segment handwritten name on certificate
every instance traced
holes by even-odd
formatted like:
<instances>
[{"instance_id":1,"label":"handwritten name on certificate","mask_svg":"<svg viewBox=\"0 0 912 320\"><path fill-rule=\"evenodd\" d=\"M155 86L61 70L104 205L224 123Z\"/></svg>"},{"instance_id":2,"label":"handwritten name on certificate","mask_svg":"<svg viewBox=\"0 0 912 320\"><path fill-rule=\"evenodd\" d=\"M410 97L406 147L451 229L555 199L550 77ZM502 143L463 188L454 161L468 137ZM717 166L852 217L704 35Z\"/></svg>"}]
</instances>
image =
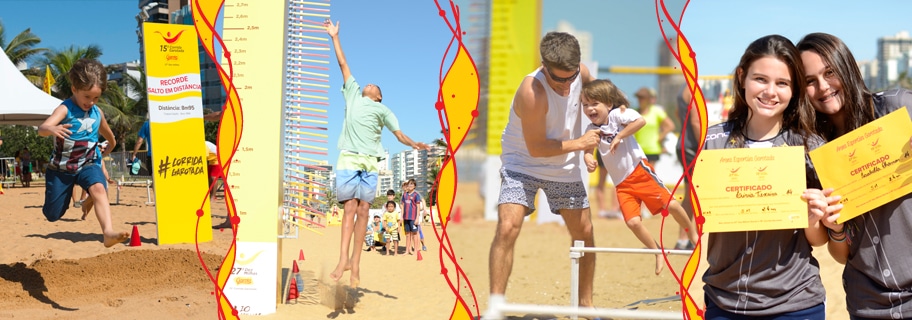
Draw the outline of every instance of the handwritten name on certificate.
<instances>
[{"instance_id":1,"label":"handwritten name on certificate","mask_svg":"<svg viewBox=\"0 0 912 320\"><path fill-rule=\"evenodd\" d=\"M800 196L806 188L806 175L803 146L791 147L749 148L706 150L701 151L694 169L693 181L698 195L701 212L705 220L703 227L703 232L721 232L807 228L808 224L807 203Z\"/></svg>"},{"instance_id":2,"label":"handwritten name on certificate","mask_svg":"<svg viewBox=\"0 0 912 320\"><path fill-rule=\"evenodd\" d=\"M905 106L844 135L808 153L824 188L835 188L834 194L841 195L843 207L837 222L841 223L905 195L912 191L912 179L909 140L912 135L912 122Z\"/></svg>"}]
</instances>

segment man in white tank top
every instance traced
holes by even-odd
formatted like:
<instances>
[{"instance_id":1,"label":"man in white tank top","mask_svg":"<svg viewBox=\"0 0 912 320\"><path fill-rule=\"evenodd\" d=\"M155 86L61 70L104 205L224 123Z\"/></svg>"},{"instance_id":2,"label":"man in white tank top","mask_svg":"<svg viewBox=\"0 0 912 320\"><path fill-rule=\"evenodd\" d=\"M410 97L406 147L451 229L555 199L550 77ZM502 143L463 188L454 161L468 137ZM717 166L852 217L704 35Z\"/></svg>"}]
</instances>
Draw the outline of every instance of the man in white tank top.
<instances>
[{"instance_id":1,"label":"man in white tank top","mask_svg":"<svg viewBox=\"0 0 912 320\"><path fill-rule=\"evenodd\" d=\"M499 218L495 237L491 245L489 266L490 282L490 296L485 320L504 318L497 308L507 302L504 295L512 268L514 245L525 216L533 211L535 194L541 188L545 193L552 211L562 216L573 240L583 240L588 248L594 246L589 207L585 186L581 178L580 160L583 150L593 150L599 143L598 131L592 130L580 136L582 126L579 102L581 85L594 79L587 68L580 63L580 51L578 42L571 34L560 32L550 32L543 37L540 47L543 66L525 77L515 93L508 122L502 137L502 152L501 185L498 210ZM579 298L581 306L592 306L592 288L595 266L595 255L585 255L581 262Z\"/></svg>"}]
</instances>

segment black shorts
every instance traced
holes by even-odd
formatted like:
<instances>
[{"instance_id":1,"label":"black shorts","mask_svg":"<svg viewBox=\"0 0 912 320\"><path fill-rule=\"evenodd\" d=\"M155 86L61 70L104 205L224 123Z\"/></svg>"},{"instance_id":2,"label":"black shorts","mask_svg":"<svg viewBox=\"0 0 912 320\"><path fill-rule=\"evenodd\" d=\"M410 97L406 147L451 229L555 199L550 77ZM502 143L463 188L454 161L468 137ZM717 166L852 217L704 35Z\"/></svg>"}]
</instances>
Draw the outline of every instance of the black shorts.
<instances>
[{"instance_id":1,"label":"black shorts","mask_svg":"<svg viewBox=\"0 0 912 320\"><path fill-rule=\"evenodd\" d=\"M406 233L415 232L419 231L418 230L418 229L415 225L415 221L413 220L404 220L404 229Z\"/></svg>"},{"instance_id":2,"label":"black shorts","mask_svg":"<svg viewBox=\"0 0 912 320\"><path fill-rule=\"evenodd\" d=\"M654 164L659 160L660 156L660 154L647 154L645 155L647 160L650 164Z\"/></svg>"}]
</instances>

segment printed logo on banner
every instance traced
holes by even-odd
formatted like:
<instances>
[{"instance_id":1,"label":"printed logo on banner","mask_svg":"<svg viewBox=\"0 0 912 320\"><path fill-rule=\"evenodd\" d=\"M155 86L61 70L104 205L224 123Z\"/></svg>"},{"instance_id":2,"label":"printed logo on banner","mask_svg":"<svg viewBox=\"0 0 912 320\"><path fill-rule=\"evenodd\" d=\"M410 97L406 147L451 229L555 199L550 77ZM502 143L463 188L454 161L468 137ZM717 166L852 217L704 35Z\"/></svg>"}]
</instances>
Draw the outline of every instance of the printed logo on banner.
<instances>
[{"instance_id":1,"label":"printed logo on banner","mask_svg":"<svg viewBox=\"0 0 912 320\"><path fill-rule=\"evenodd\" d=\"M244 259L244 255L243 253L239 254L240 258L240 259L236 261L236 264L241 265L248 265L254 262L259 255L263 253L263 250L259 250L261 251L258 251L249 258Z\"/></svg>"},{"instance_id":2,"label":"printed logo on banner","mask_svg":"<svg viewBox=\"0 0 912 320\"><path fill-rule=\"evenodd\" d=\"M202 156L192 156L176 157L172 159L167 155L160 163L158 173L163 178L167 178L169 175L169 171L171 176L196 175L200 175L204 174L206 167Z\"/></svg>"},{"instance_id":3,"label":"printed logo on banner","mask_svg":"<svg viewBox=\"0 0 912 320\"><path fill-rule=\"evenodd\" d=\"M252 277L234 277L235 284L239 286L253 286L254 282ZM245 290L245 288L239 288L237 289Z\"/></svg>"},{"instance_id":4,"label":"printed logo on banner","mask_svg":"<svg viewBox=\"0 0 912 320\"><path fill-rule=\"evenodd\" d=\"M166 34L163 34L159 31L154 32L158 34L168 43L173 43L177 41L180 37L184 31L182 29L181 31L177 33L174 37L171 37L171 32L166 32Z\"/></svg>"}]
</instances>

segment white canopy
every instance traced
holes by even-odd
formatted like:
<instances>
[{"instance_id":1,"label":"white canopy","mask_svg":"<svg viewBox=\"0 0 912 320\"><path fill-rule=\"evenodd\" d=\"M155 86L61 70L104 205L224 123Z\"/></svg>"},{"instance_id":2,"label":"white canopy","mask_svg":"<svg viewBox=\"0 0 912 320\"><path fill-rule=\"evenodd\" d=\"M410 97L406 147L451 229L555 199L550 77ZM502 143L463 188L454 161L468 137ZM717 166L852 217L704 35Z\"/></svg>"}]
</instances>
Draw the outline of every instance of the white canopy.
<instances>
[{"instance_id":1,"label":"white canopy","mask_svg":"<svg viewBox=\"0 0 912 320\"><path fill-rule=\"evenodd\" d=\"M0 124L9 124L37 126L41 124L54 110L62 101L46 93L26 79L10 60L7 55L4 53L0 55L0 97L4 97L0 101ZM1 47L0 52L5 52Z\"/></svg>"}]
</instances>

